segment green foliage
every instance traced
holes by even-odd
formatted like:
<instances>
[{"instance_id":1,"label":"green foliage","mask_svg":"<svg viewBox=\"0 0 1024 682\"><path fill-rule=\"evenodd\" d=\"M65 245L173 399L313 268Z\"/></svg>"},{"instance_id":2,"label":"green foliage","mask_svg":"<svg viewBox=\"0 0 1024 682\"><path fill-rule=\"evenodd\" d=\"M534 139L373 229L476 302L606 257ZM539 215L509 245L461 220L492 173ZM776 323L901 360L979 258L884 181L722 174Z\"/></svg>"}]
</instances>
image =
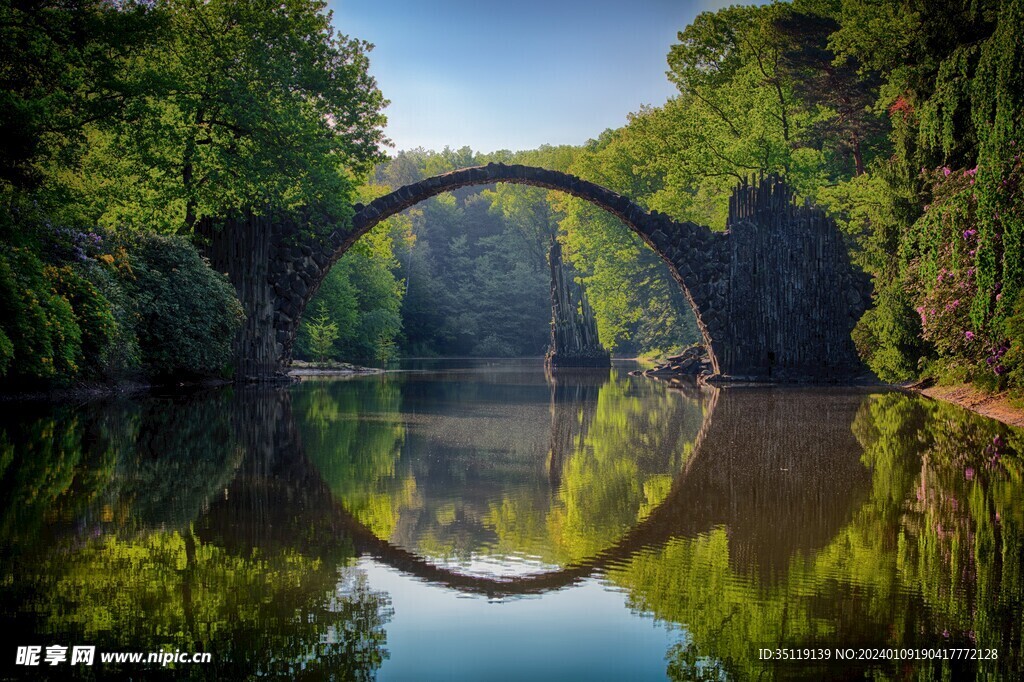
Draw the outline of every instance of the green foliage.
<instances>
[{"instance_id":1,"label":"green foliage","mask_svg":"<svg viewBox=\"0 0 1024 682\"><path fill-rule=\"evenodd\" d=\"M309 382L294 397L304 449L338 502L382 539L392 539L412 522L417 526L417 551L431 557L470 557L483 548L510 556L533 556L561 566L588 559L609 547L664 500L674 477L689 455L705 414L699 404L675 393L639 388L623 377L563 395L548 404L548 386L497 387L490 383L460 382L455 392L445 382L409 384L400 375L373 382ZM538 435L531 419L478 419L466 414L422 422L416 438L408 438L405 411L414 410L426 391L437 401L469 408L504 398L552 419L551 433ZM535 465L546 453L560 486L551 491ZM504 483L502 495L480 497L477 475ZM474 447L453 449L449 444L454 437ZM494 454L481 460L481 451Z\"/></svg>"},{"instance_id":2,"label":"green foliage","mask_svg":"<svg viewBox=\"0 0 1024 682\"><path fill-rule=\"evenodd\" d=\"M324 364L333 354L333 346L339 335L338 323L329 321L325 306L321 304L318 311L318 315L309 321L306 326L309 340L309 350L319 363Z\"/></svg>"},{"instance_id":3,"label":"green foliage","mask_svg":"<svg viewBox=\"0 0 1024 682\"><path fill-rule=\"evenodd\" d=\"M93 359L92 363L99 366L101 375L110 378L126 377L138 372L141 368L142 358L137 331L139 315L128 286L134 276L131 270L130 257L126 248L122 245L115 247L114 254L103 254L97 263L85 263L85 274L96 289L109 303L114 324L109 340L98 359Z\"/></svg>"},{"instance_id":4,"label":"green foliage","mask_svg":"<svg viewBox=\"0 0 1024 682\"><path fill-rule=\"evenodd\" d=\"M407 285L401 309L403 327L402 350L410 355L541 355L550 337L550 277L545 257L551 238L561 232L566 243L587 242L587 255L574 263L582 274L597 315L602 337L626 352L666 350L691 343L698 338L695 321L663 264L617 221L585 202L572 202L554 191L502 183L491 189L467 188L429 200L405 213L409 221L403 238L394 240L400 276ZM495 160L508 163L520 163L581 173L575 164L589 152L572 147L542 147L536 150L479 155L466 148L439 152L407 151L377 169L376 180L397 187L436 173ZM593 162L592 166L624 183L631 175L629 162L616 165ZM596 180L619 191L630 191L601 176ZM586 213L573 222L572 210Z\"/></svg>"},{"instance_id":5,"label":"green foliage","mask_svg":"<svg viewBox=\"0 0 1024 682\"><path fill-rule=\"evenodd\" d=\"M44 272L54 288L55 292L70 303L75 321L81 332L81 345L83 360L87 366L83 368L93 375L100 373L103 369L104 361L111 343L117 334L117 325L110 302L90 281L70 265L60 267L48 266Z\"/></svg>"},{"instance_id":6,"label":"green foliage","mask_svg":"<svg viewBox=\"0 0 1024 682\"><path fill-rule=\"evenodd\" d=\"M904 291L895 287L876 289L873 307L864 314L853 331L853 339L859 353L873 372L884 381L895 382L903 381L915 377L918 371L917 358L921 356L924 348L920 334L921 329L919 320L912 307L910 299Z\"/></svg>"},{"instance_id":7,"label":"green foliage","mask_svg":"<svg viewBox=\"0 0 1024 682\"><path fill-rule=\"evenodd\" d=\"M386 362L396 355L396 339L402 331L401 307L405 293L405 282L397 277L398 264L394 255L394 241L403 239L407 225L402 216L385 222L359 240L332 268L306 309L322 311L326 320L337 326L338 332L326 350L325 357L378 362ZM305 320L300 327L297 344L298 353L305 357L320 357L321 353L314 349L313 327Z\"/></svg>"},{"instance_id":8,"label":"green foliage","mask_svg":"<svg viewBox=\"0 0 1024 682\"><path fill-rule=\"evenodd\" d=\"M807 197L823 196L837 212L844 212L850 232L868 232L867 221L885 209L871 205L878 187L867 181L849 184L887 151L885 118L866 108L875 96L876 75L859 76L855 60L838 60L828 47L829 36L837 27L827 3L803 3L731 8L701 14L682 32L669 54L670 77L680 94L660 108L646 108L632 115L626 127L604 133L575 155L570 171L624 194L647 208L720 229L726 225L728 195L735 183L758 173L778 172ZM655 256L611 219L577 199L561 202L565 218L561 223L568 258L584 275L604 343L637 351L666 350L699 341L694 317ZM863 246L864 259L882 260L880 244Z\"/></svg>"},{"instance_id":9,"label":"green foliage","mask_svg":"<svg viewBox=\"0 0 1024 682\"><path fill-rule=\"evenodd\" d=\"M894 392L866 398L849 427L859 442L846 455L859 459L869 477L869 489L817 549L787 553L782 568L767 575L756 571L758 557L738 526L717 526L704 533L679 535L653 552L642 552L609 572L609 579L629 592L629 606L663 620L686 625L688 639L669 651L669 673L689 680L704 672L724 671L729 679L771 679L804 676L827 679L850 674L850 661L830 667L811 661L787 663L760 661L749 653L751 642L768 641L799 649L847 636L869 647L912 647L942 640L973 646L975 641L1000 642L1000 659L977 673L982 676L1013 676L1020 663L1021 627L1012 615L1024 596L1020 580L1021 556L1017 548L1024 525L1019 503L1022 432L951 405ZM919 679L951 679L973 675L944 660L914 671ZM862 674L879 680L908 676L906 663L891 661ZM765 505L742 498L739 504ZM740 518L756 518L753 509Z\"/></svg>"},{"instance_id":10,"label":"green foliage","mask_svg":"<svg viewBox=\"0 0 1024 682\"><path fill-rule=\"evenodd\" d=\"M907 289L921 317L923 335L936 352L933 369L940 374L989 380L997 366L997 383L1006 385L1005 366L999 359L1021 342L1006 335L1007 321L1021 296L1024 228L1019 145L1024 101L1021 72L1024 50L1018 39L1024 29L1024 8L1018 0L989 0L973 3L864 3L840 2L839 23L828 44L842 56L862 64L861 76L874 69L881 77L875 108L890 115L894 156L873 171L887 186L881 197L887 205L870 217L869 249L877 254L871 259L877 287ZM911 365L918 359L909 354L900 364ZM921 347L904 346L905 353L921 352Z\"/></svg>"},{"instance_id":11,"label":"green foliage","mask_svg":"<svg viewBox=\"0 0 1024 682\"><path fill-rule=\"evenodd\" d=\"M405 283L399 314L402 322L401 351L407 355L543 355L550 329L549 277L545 257L550 231L555 228L544 191L500 185L493 190L467 188L431 199L403 214L406 219L393 242L398 277ZM466 149L432 152L417 150L403 153L377 171L378 179L398 185L439 173L492 160ZM553 157L564 156L566 148L550 149ZM500 160L514 161L512 153L503 153Z\"/></svg>"},{"instance_id":12,"label":"green foliage","mask_svg":"<svg viewBox=\"0 0 1024 682\"><path fill-rule=\"evenodd\" d=\"M2 328L0 328L0 376L5 375L14 357L14 348L13 343Z\"/></svg>"},{"instance_id":13,"label":"green foliage","mask_svg":"<svg viewBox=\"0 0 1024 682\"><path fill-rule=\"evenodd\" d=\"M69 379L77 375L82 357L82 333L70 303L56 292L51 276L58 274L53 270L47 270L39 259L27 249L13 248L4 254L0 254L0 327L7 342L0 345L8 349L5 365L11 376L18 379Z\"/></svg>"},{"instance_id":14,"label":"green foliage","mask_svg":"<svg viewBox=\"0 0 1024 682\"><path fill-rule=\"evenodd\" d=\"M1001 364L1006 368L1006 384L1017 388L1024 387L1024 295L1018 299L1015 309L1003 322L1004 337L1007 341L1008 349L1003 358Z\"/></svg>"},{"instance_id":15,"label":"green foliage","mask_svg":"<svg viewBox=\"0 0 1024 682\"><path fill-rule=\"evenodd\" d=\"M322 382L297 393L295 407L303 444L307 455L338 502L381 538L390 538L396 527L401 511L414 502L415 480L411 473L400 471L397 466L406 437L406 428L400 414L402 396L396 382Z\"/></svg>"},{"instance_id":16,"label":"green foliage","mask_svg":"<svg viewBox=\"0 0 1024 682\"><path fill-rule=\"evenodd\" d=\"M0 243L23 250L2 256L0 285L6 292L0 335L0 371L17 380L122 377L141 369L151 376L222 373L240 312L231 289L180 242L154 246L144 237L116 253L112 248L127 232L186 232L203 216L224 218L240 211L308 209L335 222L346 220L357 182L381 157L384 100L368 70L369 44L334 32L325 3L315 0L252 3L235 0L131 2L0 2L0 38L7 48L0 58L6 88L0 96L0 198ZM108 245L96 234L79 231L82 225L106 228L112 238ZM386 353L392 338L378 329L379 343Z\"/></svg>"},{"instance_id":17,"label":"green foliage","mask_svg":"<svg viewBox=\"0 0 1024 682\"><path fill-rule=\"evenodd\" d=\"M6 0L0 4L0 43L6 46L0 58L0 68L5 76L0 102L0 184L29 189L45 184L54 164L73 164L81 154L82 130L89 122L114 120L126 115L126 105L140 96L140 88L147 79L147 68L128 68L164 26L162 15L148 3L112 3L99 0L72 2L14 2Z\"/></svg>"},{"instance_id":18,"label":"green foliage","mask_svg":"<svg viewBox=\"0 0 1024 682\"><path fill-rule=\"evenodd\" d=\"M0 536L8 547L36 538L55 513L67 517L82 513L110 482L113 472L115 459L106 438L88 428L89 418L83 418L80 409L41 408L12 409L0 423L0 483L5 491L6 505L0 512Z\"/></svg>"},{"instance_id":19,"label":"green foliage","mask_svg":"<svg viewBox=\"0 0 1024 682\"><path fill-rule=\"evenodd\" d=\"M401 311L404 330L403 352L414 355L541 355L548 342L550 317L550 280L545 256L552 236L560 234L588 290L588 296L595 309L602 342L623 352L649 352L686 346L699 338L694 319L678 288L659 259L615 219L587 203L537 188L500 184L493 189L468 188L431 199L409 211L409 238L396 241L396 256L407 288ZM467 148L436 153L419 150L404 152L377 170L377 180L397 186L437 173L493 160L534 165L573 172L634 197L646 189L645 180L634 179L643 161L624 145L614 148L624 153L601 155L615 143L599 148L544 147L526 152L502 152L489 156L475 155ZM649 138L652 143L663 138L660 131Z\"/></svg>"},{"instance_id":20,"label":"green foliage","mask_svg":"<svg viewBox=\"0 0 1024 682\"><path fill-rule=\"evenodd\" d=\"M158 377L187 376L223 373L230 358L232 340L244 316L233 289L224 276L211 270L191 244L183 238L154 236L140 237L132 247L132 270L134 278L129 285L139 316L137 331L144 364L148 372Z\"/></svg>"},{"instance_id":21,"label":"green foliage","mask_svg":"<svg viewBox=\"0 0 1024 682\"><path fill-rule=\"evenodd\" d=\"M130 125L108 125L91 133L83 171L72 182L94 201L94 219L107 226L170 230L190 229L201 216L219 217L269 205L279 209L313 207L340 221L350 214L354 178L369 170L380 157L384 100L368 70L368 43L335 33L326 4L318 0L294 0L285 3L220 0L198 4L176 0L160 0L154 9L166 26L146 47L137 66L146 74L147 98L132 101Z\"/></svg>"}]
</instances>

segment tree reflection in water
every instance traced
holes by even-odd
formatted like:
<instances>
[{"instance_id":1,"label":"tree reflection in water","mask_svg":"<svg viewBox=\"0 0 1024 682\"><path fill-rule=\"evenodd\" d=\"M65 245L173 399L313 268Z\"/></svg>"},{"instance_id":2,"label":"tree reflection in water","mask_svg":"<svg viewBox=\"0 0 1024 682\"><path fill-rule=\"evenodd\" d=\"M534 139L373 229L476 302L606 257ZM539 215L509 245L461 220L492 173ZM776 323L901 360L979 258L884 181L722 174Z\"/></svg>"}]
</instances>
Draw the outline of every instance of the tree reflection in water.
<instances>
[{"instance_id":1,"label":"tree reflection in water","mask_svg":"<svg viewBox=\"0 0 1024 682\"><path fill-rule=\"evenodd\" d=\"M296 413L307 417L299 423L304 452L323 477L338 501L378 537L430 559L467 568L482 561L492 566L520 559L532 565L564 566L584 560L609 547L660 504L689 454L704 417L700 396L684 397L604 371L543 376L539 372L482 383L474 377L449 377L447 381L412 377L400 383L387 381L316 384L296 397Z\"/></svg>"},{"instance_id":2,"label":"tree reflection in water","mask_svg":"<svg viewBox=\"0 0 1024 682\"><path fill-rule=\"evenodd\" d=\"M490 595L541 594L592 577L626 593L629 607L678 629L678 644L667 653L667 673L675 679L847 675L1012 677L1021 672L1022 540L1020 433L952 407L900 394L818 389L730 389L686 395L616 375L586 377L471 373L447 376L415 375L305 384L290 390L236 390L55 409L20 407L0 420L0 542L3 625L27 639L98 644L101 649L211 651L214 664L175 671L200 677L370 678L387 656L385 627L392 615L391 596L373 589L353 559L366 552L432 584ZM821 665L758 661L756 647L997 647L998 661Z\"/></svg>"},{"instance_id":3,"label":"tree reflection in water","mask_svg":"<svg viewBox=\"0 0 1024 682\"><path fill-rule=\"evenodd\" d=\"M715 452L715 466L732 467L749 453L796 474L795 489L806 493L793 498L772 482L734 491L735 518L694 537L676 537L654 554L640 554L609 576L629 591L632 606L685 629L687 637L669 653L669 673L677 680L704 675L747 678L874 674L886 679L915 669L922 678L1013 677L1020 673L1022 589L1021 432L950 406L897 393L869 396L848 417L832 411L823 419L812 414L827 407L819 397L804 402L737 392L720 400L715 421L729 408L745 414L728 437L733 457ZM885 662L830 665L758 661L754 647L935 647L998 648L997 662ZM802 451L799 429L819 429L833 422L855 436L862 471L835 469L839 460L820 439L803 441L813 449ZM764 525L761 533L744 533L744 518ZM828 519L794 543L783 540ZM722 504L723 489L710 490L709 503ZM743 434L758 422L757 445ZM788 508L789 521L777 514ZM774 425L764 418L774 412Z\"/></svg>"},{"instance_id":4,"label":"tree reflection in water","mask_svg":"<svg viewBox=\"0 0 1024 682\"><path fill-rule=\"evenodd\" d=\"M300 490L275 485L266 474L281 466L274 448L292 428L279 419L289 419L287 393L217 391L211 394L100 405L85 409L21 410L0 424L0 473L4 494L1 592L4 631L23 633L15 644L95 644L99 651L209 651L214 662L162 671L180 678L229 679L266 676L290 679L370 679L386 655L384 626L392 612L388 595L371 590L361 572L350 565L354 554L348 541L308 545ZM103 665L104 674L140 675L139 665ZM259 509L277 512L260 533L251 533ZM243 509L217 509L231 491L239 492ZM33 674L90 674L88 667L36 670ZM161 671L145 667L147 678Z\"/></svg>"}]
</instances>

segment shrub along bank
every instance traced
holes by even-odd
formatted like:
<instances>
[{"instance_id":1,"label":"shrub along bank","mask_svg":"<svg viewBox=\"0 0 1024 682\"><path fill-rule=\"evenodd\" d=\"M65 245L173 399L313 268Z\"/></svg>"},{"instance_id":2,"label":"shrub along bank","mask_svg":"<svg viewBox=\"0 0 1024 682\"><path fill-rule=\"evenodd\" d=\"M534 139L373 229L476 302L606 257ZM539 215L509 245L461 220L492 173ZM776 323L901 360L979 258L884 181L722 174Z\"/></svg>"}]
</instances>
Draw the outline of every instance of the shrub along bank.
<instances>
[{"instance_id":1,"label":"shrub along bank","mask_svg":"<svg viewBox=\"0 0 1024 682\"><path fill-rule=\"evenodd\" d=\"M155 235L116 237L99 232L65 228L43 232L34 245L11 246L0 253L0 386L12 391L35 386L66 386L77 381L180 381L212 376L229 376L230 343L244 316L233 289L224 276L213 271L186 238Z\"/></svg>"}]
</instances>

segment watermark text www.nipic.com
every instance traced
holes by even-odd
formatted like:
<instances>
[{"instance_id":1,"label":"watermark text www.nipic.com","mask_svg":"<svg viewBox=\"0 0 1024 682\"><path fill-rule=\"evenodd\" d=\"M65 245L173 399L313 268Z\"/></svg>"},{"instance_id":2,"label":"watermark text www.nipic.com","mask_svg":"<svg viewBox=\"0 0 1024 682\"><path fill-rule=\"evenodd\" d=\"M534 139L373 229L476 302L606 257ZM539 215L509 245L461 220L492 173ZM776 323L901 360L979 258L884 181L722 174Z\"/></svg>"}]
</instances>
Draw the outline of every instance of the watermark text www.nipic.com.
<instances>
[{"instance_id":1,"label":"watermark text www.nipic.com","mask_svg":"<svg viewBox=\"0 0 1024 682\"><path fill-rule=\"evenodd\" d=\"M212 659L212 654L205 652L192 653L179 651L133 652L99 652L98 661L96 646L76 646L51 645L47 646L17 646L15 665L24 666L33 666L84 665L91 666L98 662L104 664L112 663L153 664L164 666L175 664L209 663Z\"/></svg>"}]
</instances>

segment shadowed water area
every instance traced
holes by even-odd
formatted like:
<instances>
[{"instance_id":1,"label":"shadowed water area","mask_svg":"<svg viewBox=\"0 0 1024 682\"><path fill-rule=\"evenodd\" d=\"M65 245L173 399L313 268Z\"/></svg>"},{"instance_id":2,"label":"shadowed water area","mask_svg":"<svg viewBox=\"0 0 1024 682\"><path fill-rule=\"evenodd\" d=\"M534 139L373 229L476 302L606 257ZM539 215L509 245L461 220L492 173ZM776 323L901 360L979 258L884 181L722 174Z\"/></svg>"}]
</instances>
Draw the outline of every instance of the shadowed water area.
<instances>
[{"instance_id":1,"label":"shadowed water area","mask_svg":"<svg viewBox=\"0 0 1024 682\"><path fill-rule=\"evenodd\" d=\"M308 381L286 388L231 388L71 406L8 405L0 416L0 562L1 625L8 635L0 667L5 679L153 677L418 680L629 679L953 678L1013 678L1023 673L1020 613L1024 604L1021 432L957 408L901 393L832 388L670 389L624 370L547 373L534 361L438 363L378 376ZM996 649L995 661L761 661L759 648L819 648ZM17 645L96 645L96 665L15 666ZM212 663L171 665L101 663L100 652L210 651Z\"/></svg>"}]
</instances>

